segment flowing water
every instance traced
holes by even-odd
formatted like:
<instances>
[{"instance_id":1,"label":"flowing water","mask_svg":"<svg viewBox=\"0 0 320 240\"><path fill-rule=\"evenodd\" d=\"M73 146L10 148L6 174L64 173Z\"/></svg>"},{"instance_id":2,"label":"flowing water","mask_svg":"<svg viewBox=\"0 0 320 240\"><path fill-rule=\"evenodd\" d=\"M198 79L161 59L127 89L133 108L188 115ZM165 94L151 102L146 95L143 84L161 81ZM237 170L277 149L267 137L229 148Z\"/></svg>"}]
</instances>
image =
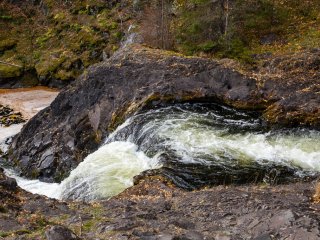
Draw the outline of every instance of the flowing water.
<instances>
[{"instance_id":1,"label":"flowing water","mask_svg":"<svg viewBox=\"0 0 320 240\"><path fill-rule=\"evenodd\" d=\"M90 155L60 184L54 184L42 183L37 180L32 181L17 177L11 170L7 174L16 177L19 185L29 191L60 199L91 200L110 197L122 191L133 184L133 177L146 170L155 169L155 171L166 176L179 186L188 189L214 184L259 182L263 181L273 183L291 181L298 178L317 175L320 171L320 131L299 128L293 129L269 129L255 112L237 111L231 108L215 104L198 103L200 104L178 104L141 112L130 118L108 137L103 145L95 152Z\"/></svg>"}]
</instances>

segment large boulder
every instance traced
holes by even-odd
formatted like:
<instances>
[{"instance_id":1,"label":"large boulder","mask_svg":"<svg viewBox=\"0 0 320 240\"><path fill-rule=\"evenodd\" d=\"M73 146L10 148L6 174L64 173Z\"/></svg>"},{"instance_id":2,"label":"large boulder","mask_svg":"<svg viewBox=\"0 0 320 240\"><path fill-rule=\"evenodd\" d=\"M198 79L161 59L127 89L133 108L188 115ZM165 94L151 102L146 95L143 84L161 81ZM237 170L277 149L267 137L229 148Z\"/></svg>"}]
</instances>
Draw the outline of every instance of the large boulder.
<instances>
[{"instance_id":1,"label":"large boulder","mask_svg":"<svg viewBox=\"0 0 320 240\"><path fill-rule=\"evenodd\" d=\"M301 81L300 76L305 73L297 74L288 82L286 80L289 75L289 71L282 71L283 82L277 73L268 74L270 63L262 67L261 73L241 73L232 68L213 60L193 57L186 57L169 52L146 48L136 45L121 50L110 59L106 61L92 66L77 80L60 93L53 103L30 120L14 140L9 151L9 158L22 172L27 177L39 178L45 181L60 181L90 153L97 149L105 137L134 112L142 108L156 104L168 102L199 101L212 101L224 103L237 108L264 111L264 117L274 123L292 125L300 124L318 126L320 113L319 109L320 95L313 91L311 87L319 86L319 73L313 71L313 77L308 80ZM313 54L318 58L320 51ZM303 66L307 69L311 63ZM278 61L287 61L286 58Z\"/></svg>"}]
</instances>

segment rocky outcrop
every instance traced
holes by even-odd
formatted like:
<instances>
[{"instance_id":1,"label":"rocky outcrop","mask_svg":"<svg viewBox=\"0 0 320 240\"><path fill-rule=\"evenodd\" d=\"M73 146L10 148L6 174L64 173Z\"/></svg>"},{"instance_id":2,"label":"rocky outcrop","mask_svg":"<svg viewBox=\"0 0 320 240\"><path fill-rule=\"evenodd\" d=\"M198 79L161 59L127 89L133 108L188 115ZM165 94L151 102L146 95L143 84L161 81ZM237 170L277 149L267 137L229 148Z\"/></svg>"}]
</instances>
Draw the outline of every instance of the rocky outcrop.
<instances>
[{"instance_id":1,"label":"rocky outcrop","mask_svg":"<svg viewBox=\"0 0 320 240\"><path fill-rule=\"evenodd\" d=\"M305 125L319 128L320 124L320 49L313 49L315 50L302 52L276 57L269 57L262 62L262 65L254 75L258 79L263 98L267 101L267 108L264 112L264 116L270 123L295 126L300 125Z\"/></svg>"},{"instance_id":2,"label":"rocky outcrop","mask_svg":"<svg viewBox=\"0 0 320 240\"><path fill-rule=\"evenodd\" d=\"M192 240L215 239L319 239L320 235L319 225L320 215L320 205L312 202L313 188L314 183L297 183L289 185L268 186L264 185L256 186L252 185L244 186L221 186L190 192L178 189L161 177L155 176L142 179L135 185L112 199L88 204L76 202L61 202L25 192L15 185L15 181L3 175L0 169L0 237L8 240L21 239L45 239L49 240L68 239L165 239L188 239Z\"/></svg>"},{"instance_id":3,"label":"rocky outcrop","mask_svg":"<svg viewBox=\"0 0 320 240\"><path fill-rule=\"evenodd\" d=\"M0 239L20 239L21 235L29 235L29 237L24 239L44 239L41 233L46 227L47 225L56 224L59 222L59 217L64 216L74 216L75 212L65 203L50 199L37 195L33 195L24 191L18 187L15 180L4 175L4 170L0 167Z\"/></svg>"},{"instance_id":4,"label":"rocky outcrop","mask_svg":"<svg viewBox=\"0 0 320 240\"><path fill-rule=\"evenodd\" d=\"M92 66L75 82L59 94L53 103L29 121L18 136L13 141L9 158L27 177L39 178L45 181L60 181L90 153L97 149L105 137L129 116L140 109L163 103L191 101L210 101L221 102L237 108L263 111L266 120L272 123L290 125L295 126L301 124L315 127L319 127L320 112L319 108L320 96L318 92L320 78L317 70L320 51L307 54L308 58L296 57L301 66L301 71L296 72L296 67L288 69L290 61L293 57L289 56L272 61L269 58L259 71L252 73L241 73L216 61L201 58L187 57L159 50L154 50L135 45L120 51L109 60Z\"/></svg>"},{"instance_id":5,"label":"rocky outcrop","mask_svg":"<svg viewBox=\"0 0 320 240\"><path fill-rule=\"evenodd\" d=\"M199 191L187 192L178 189L164 183L162 179L153 178L143 181L110 200L102 203L105 209L102 216L109 217L107 221L100 222L97 229L100 234L112 234L109 239L136 239L210 239L317 239L320 235L320 231L317 223L319 218L319 205L311 203L310 183L300 183L289 185L282 185L274 187L258 186L221 186Z\"/></svg>"}]
</instances>

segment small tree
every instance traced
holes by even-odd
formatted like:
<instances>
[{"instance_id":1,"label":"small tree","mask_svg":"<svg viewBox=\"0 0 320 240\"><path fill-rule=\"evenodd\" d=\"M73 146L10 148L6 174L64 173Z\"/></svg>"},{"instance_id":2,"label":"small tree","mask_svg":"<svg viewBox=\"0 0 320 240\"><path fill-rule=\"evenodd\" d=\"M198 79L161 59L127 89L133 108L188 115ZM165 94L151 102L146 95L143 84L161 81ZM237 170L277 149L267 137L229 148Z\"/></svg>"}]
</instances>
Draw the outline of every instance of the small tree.
<instances>
[{"instance_id":1,"label":"small tree","mask_svg":"<svg viewBox=\"0 0 320 240\"><path fill-rule=\"evenodd\" d=\"M171 12L172 6L172 0L154 0L156 1L151 1L147 4L146 4L144 9L143 14L141 25L141 33L144 39L144 42L154 47L165 49L172 49L173 45L172 35L171 30L171 24L172 16Z\"/></svg>"}]
</instances>

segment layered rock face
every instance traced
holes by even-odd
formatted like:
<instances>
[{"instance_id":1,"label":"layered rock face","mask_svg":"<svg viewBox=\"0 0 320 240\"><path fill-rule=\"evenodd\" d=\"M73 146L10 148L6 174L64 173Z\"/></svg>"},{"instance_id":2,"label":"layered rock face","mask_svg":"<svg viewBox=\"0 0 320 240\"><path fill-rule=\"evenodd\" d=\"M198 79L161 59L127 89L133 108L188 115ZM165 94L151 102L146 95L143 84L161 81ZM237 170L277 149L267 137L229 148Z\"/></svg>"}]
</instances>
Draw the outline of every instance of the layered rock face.
<instances>
[{"instance_id":1,"label":"layered rock face","mask_svg":"<svg viewBox=\"0 0 320 240\"><path fill-rule=\"evenodd\" d=\"M41 179L45 181L60 181L90 153L96 150L107 135L132 114L142 108L169 102L204 101L212 101L224 103L237 108L263 111L265 119L272 123L296 126L301 124L319 128L320 111L319 107L320 97L318 91L320 82L319 69L320 50L316 50L304 56L286 56L277 60L267 59L264 65L255 72L251 73L241 73L216 61L199 58L188 58L168 52L146 48L135 45L120 51L107 61L92 66L77 80L60 93L53 103L29 121L12 143L9 158L22 172L26 176ZM291 59L296 59L296 64L300 64L298 68L294 65L295 72L290 70Z\"/></svg>"}]
</instances>

